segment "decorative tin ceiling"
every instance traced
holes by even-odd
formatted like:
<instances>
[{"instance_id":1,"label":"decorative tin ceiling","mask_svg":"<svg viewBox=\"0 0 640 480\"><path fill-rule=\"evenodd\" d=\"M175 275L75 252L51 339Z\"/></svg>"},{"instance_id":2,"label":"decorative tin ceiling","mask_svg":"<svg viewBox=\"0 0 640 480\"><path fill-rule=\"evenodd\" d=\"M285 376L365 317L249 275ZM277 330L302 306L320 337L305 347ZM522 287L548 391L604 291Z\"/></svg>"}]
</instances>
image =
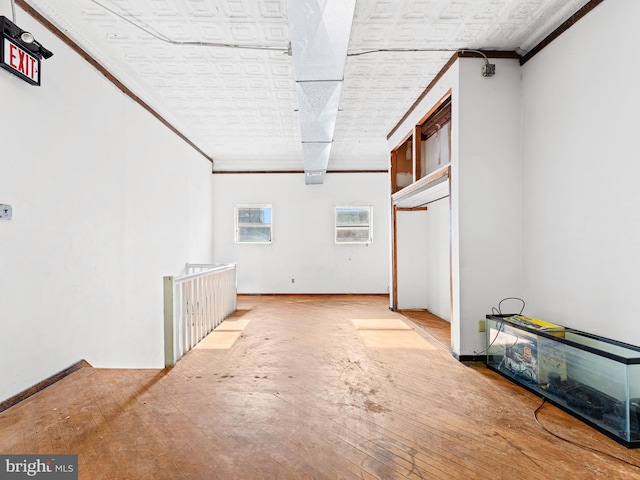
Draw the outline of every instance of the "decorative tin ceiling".
<instances>
[{"instance_id":1,"label":"decorative tin ceiling","mask_svg":"<svg viewBox=\"0 0 640 480\"><path fill-rule=\"evenodd\" d=\"M299 109L300 108L290 44L289 11L286 0L23 0L53 23L215 161L214 171L304 170ZM328 170L387 170L389 158L386 136L457 49L507 50L525 53L586 4L588 0L357 0L353 19L328 164ZM421 49L426 51L379 51L390 50ZM25 13L18 9L17 24ZM261 48L236 48L220 44ZM331 0L315 0L320 5ZM331 32L331 21L326 31Z\"/></svg>"}]
</instances>

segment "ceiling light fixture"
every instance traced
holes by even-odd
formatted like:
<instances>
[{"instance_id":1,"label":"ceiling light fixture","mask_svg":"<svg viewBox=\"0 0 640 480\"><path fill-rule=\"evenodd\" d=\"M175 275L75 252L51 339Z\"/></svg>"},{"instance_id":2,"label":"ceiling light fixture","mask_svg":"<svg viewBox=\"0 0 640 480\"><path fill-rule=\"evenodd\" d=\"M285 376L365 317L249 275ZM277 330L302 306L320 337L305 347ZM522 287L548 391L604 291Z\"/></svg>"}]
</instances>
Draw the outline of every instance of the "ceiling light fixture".
<instances>
[{"instance_id":1,"label":"ceiling light fixture","mask_svg":"<svg viewBox=\"0 0 640 480\"><path fill-rule=\"evenodd\" d=\"M20 36L21 40L26 43L32 44L35 40L34 36L29 32L23 32Z\"/></svg>"}]
</instances>

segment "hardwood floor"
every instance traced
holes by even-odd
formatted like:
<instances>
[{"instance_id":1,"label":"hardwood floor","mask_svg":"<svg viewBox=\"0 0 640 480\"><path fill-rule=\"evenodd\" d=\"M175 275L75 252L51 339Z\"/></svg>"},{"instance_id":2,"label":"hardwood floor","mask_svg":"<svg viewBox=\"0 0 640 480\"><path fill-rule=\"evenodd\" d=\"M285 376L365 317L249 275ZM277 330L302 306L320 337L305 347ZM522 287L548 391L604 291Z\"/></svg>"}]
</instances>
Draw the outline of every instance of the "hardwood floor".
<instances>
[{"instance_id":1,"label":"hardwood floor","mask_svg":"<svg viewBox=\"0 0 640 480\"><path fill-rule=\"evenodd\" d=\"M0 414L0 453L78 453L80 479L550 479L640 479L640 464L640 451L626 449L553 406L545 405L537 416L547 429L606 453L597 453L555 438L535 423L533 415L541 400L479 364L465 365L455 361L448 349L389 309L386 296L240 296L239 310L203 343L170 370L122 370L83 368Z\"/></svg>"},{"instance_id":2,"label":"hardwood floor","mask_svg":"<svg viewBox=\"0 0 640 480\"><path fill-rule=\"evenodd\" d=\"M443 319L426 310L402 310L397 312L408 318L424 330L428 334L434 337L438 341L451 350L451 332L450 323Z\"/></svg>"}]
</instances>

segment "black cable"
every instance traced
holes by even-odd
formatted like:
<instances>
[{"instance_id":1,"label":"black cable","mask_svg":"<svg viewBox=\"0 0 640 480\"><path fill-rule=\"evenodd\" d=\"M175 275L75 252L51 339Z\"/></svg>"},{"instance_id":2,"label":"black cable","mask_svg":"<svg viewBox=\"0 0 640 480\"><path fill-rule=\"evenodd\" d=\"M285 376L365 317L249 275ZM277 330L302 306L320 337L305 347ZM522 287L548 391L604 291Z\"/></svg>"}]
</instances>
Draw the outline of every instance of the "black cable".
<instances>
[{"instance_id":1,"label":"black cable","mask_svg":"<svg viewBox=\"0 0 640 480\"><path fill-rule=\"evenodd\" d=\"M289 48L260 45L245 45L224 43L200 41L180 41L174 40L157 31L150 26L144 23L140 20L136 18L136 22L132 21L123 14L121 14L96 0L90 0L95 4L123 20L134 27L159 40L173 45L186 46L199 46L210 47L229 48L255 50L272 51L285 53L289 53ZM128 15L135 19L130 13Z\"/></svg>"},{"instance_id":2,"label":"black cable","mask_svg":"<svg viewBox=\"0 0 640 480\"><path fill-rule=\"evenodd\" d=\"M389 48L387 49L374 49L365 51L348 53L347 57L360 56L374 53L391 52L455 52L462 51L459 49L435 48Z\"/></svg>"},{"instance_id":3,"label":"black cable","mask_svg":"<svg viewBox=\"0 0 640 480\"><path fill-rule=\"evenodd\" d=\"M601 454L616 460L634 467L640 470L640 466L616 456L595 448L585 445L563 437L551 431L543 425L542 425L537 416L537 414L541 408L546 404L546 398L543 398L541 404L537 407L533 413L533 417L536 422L544 431L553 436L559 439L568 443L576 446L593 452L597 454Z\"/></svg>"},{"instance_id":4,"label":"black cable","mask_svg":"<svg viewBox=\"0 0 640 480\"><path fill-rule=\"evenodd\" d=\"M502 303L506 300L516 300L522 302L522 307L518 315L521 315L524 310L525 306L525 302L522 298L516 297L505 297L499 302L498 307L497 309L500 315L502 315L502 312L500 307Z\"/></svg>"},{"instance_id":5,"label":"black cable","mask_svg":"<svg viewBox=\"0 0 640 480\"><path fill-rule=\"evenodd\" d=\"M517 300L522 302L522 307L518 315L521 315L524 310L525 306L525 301L518 297L505 297L499 302L497 307L491 307L492 314L497 315L503 315L501 309L501 304L506 300ZM502 318L496 335L490 343L484 350L479 351L474 351L474 355L480 355L486 352L488 352L491 347L495 341L498 337L504 325L504 318Z\"/></svg>"},{"instance_id":6,"label":"black cable","mask_svg":"<svg viewBox=\"0 0 640 480\"><path fill-rule=\"evenodd\" d=\"M474 351L474 355L480 355L489 351L489 350L496 340L501 332L504 325L504 318L502 318L496 334L492 341L489 344L485 349L478 352L479 351Z\"/></svg>"}]
</instances>

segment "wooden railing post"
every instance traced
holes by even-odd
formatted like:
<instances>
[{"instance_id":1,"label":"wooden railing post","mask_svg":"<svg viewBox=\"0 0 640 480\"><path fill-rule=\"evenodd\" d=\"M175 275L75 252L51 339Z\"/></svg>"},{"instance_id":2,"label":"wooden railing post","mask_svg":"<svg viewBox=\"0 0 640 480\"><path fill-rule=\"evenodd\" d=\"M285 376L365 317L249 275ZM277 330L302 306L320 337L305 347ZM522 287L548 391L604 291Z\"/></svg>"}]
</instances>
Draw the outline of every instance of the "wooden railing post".
<instances>
[{"instance_id":1,"label":"wooden railing post","mask_svg":"<svg viewBox=\"0 0 640 480\"><path fill-rule=\"evenodd\" d=\"M175 332L174 321L174 282L172 276L165 276L163 279L164 303L164 351L165 367L171 367L175 366L174 341Z\"/></svg>"}]
</instances>

